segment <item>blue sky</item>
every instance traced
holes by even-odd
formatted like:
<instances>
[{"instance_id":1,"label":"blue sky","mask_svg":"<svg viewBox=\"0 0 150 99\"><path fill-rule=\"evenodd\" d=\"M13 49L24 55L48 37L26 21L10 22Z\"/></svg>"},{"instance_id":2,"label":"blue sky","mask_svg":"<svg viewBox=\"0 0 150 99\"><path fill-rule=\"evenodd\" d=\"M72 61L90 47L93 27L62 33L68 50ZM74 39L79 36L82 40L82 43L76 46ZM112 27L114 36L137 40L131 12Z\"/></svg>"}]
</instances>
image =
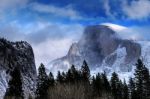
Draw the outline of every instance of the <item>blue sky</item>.
<instances>
[{"instance_id":1,"label":"blue sky","mask_svg":"<svg viewBox=\"0 0 150 99\"><path fill-rule=\"evenodd\" d=\"M36 59L36 63L44 62L45 64L54 59L65 55L68 50L70 45L74 42L78 41L78 40L82 34L84 27L88 25L96 24L100 24L107 23L116 24L127 27L131 30L130 32L127 30L126 36L135 35L139 35L137 36L149 40L150 35L149 30L150 32L150 0L1 0L0 7L0 36L14 41L19 40L25 40L29 42L33 46L35 54ZM56 55L52 57L51 53L55 53Z\"/></svg>"},{"instance_id":2,"label":"blue sky","mask_svg":"<svg viewBox=\"0 0 150 99\"><path fill-rule=\"evenodd\" d=\"M4 23L6 22L10 22L16 20L17 20L19 24L24 25L34 22L40 19L44 21L55 22L66 24L74 24L78 23L83 25L96 24L107 22L123 25L127 26L138 25L149 25L150 17L149 18L150 12L149 8L150 2L149 0L12 0L9 2L10 0L1 0L1 5L0 3L1 11L1 20L5 19Z\"/></svg>"}]
</instances>

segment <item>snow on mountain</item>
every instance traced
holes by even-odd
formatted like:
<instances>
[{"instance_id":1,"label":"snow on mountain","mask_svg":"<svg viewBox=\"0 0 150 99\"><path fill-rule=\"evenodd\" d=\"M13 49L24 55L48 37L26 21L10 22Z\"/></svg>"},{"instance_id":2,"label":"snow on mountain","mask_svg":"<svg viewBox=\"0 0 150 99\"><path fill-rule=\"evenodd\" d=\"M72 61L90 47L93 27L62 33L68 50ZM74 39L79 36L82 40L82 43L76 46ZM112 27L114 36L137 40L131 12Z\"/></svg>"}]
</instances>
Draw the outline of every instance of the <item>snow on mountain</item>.
<instances>
[{"instance_id":1,"label":"snow on mountain","mask_svg":"<svg viewBox=\"0 0 150 99\"><path fill-rule=\"evenodd\" d=\"M12 70L16 67L19 68L20 71L23 79L23 87L24 93L26 97L26 99L29 95L33 95L34 90L35 92L36 78L37 76L35 63L34 58L34 56L32 48L28 43L23 41L19 42L11 42L4 39L0 39L0 99L3 97L6 91L6 89L8 86L8 81L10 80L10 76L9 75Z\"/></svg>"},{"instance_id":2,"label":"snow on mountain","mask_svg":"<svg viewBox=\"0 0 150 99\"><path fill-rule=\"evenodd\" d=\"M8 86L8 82L9 78L10 78L8 74L6 74L6 71L0 70L0 99L2 98L6 91L6 89Z\"/></svg>"},{"instance_id":3,"label":"snow on mountain","mask_svg":"<svg viewBox=\"0 0 150 99\"><path fill-rule=\"evenodd\" d=\"M140 44L142 49L140 50L142 50L141 53L142 51L141 58L144 62L147 67L148 65L149 70L150 68L150 41L138 41L139 45Z\"/></svg>"},{"instance_id":4,"label":"snow on mountain","mask_svg":"<svg viewBox=\"0 0 150 99\"><path fill-rule=\"evenodd\" d=\"M126 29L126 27L122 27L117 25L111 24L107 24L107 26L105 25L98 25L90 26L86 27L82 36L80 40L76 43L72 44L66 56L63 57L55 60L51 62L47 65L47 68L51 71L56 75L56 74L58 70L63 71L67 71L68 68L73 64L79 69L82 64L83 60L86 60L91 70L92 75L93 75L98 72L107 72L108 76L110 76L112 72L116 71L123 80L124 78L128 79L128 77L133 76L133 74L135 66L136 60L145 54L145 53L150 53L146 51L150 48L150 47L147 48L148 45L142 45L142 42L139 42L128 39L122 38L119 35L115 30L120 30L119 31ZM147 57L149 56L144 56Z\"/></svg>"}]
</instances>

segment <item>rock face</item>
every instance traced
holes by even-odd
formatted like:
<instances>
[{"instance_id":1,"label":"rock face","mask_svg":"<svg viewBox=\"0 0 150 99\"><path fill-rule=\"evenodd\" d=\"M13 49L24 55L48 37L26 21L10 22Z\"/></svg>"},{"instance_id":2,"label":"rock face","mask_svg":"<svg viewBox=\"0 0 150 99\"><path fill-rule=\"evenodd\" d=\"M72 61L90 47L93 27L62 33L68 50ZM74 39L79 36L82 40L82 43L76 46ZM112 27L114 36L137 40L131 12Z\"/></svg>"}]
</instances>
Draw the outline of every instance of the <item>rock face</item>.
<instances>
[{"instance_id":1,"label":"rock face","mask_svg":"<svg viewBox=\"0 0 150 99\"><path fill-rule=\"evenodd\" d=\"M1 70L0 77L0 93L1 97L3 96L5 92L7 87L7 83L8 83L10 77L9 74L15 67L19 68L20 72L21 72L23 80L23 88L25 95L26 96L31 95L34 90L35 90L36 80L37 75L35 63L34 56L32 48L28 43L23 41L19 42L11 42L4 39L0 39L0 72Z\"/></svg>"},{"instance_id":2,"label":"rock face","mask_svg":"<svg viewBox=\"0 0 150 99\"><path fill-rule=\"evenodd\" d=\"M114 31L107 26L101 25L93 25L95 26L90 26L86 27L84 32L81 38L78 43L75 43L71 46L69 51L67 55L62 58L57 59L53 61L49 64L47 68L48 68L52 71L54 71L56 68L62 70L67 70L69 66L73 64L79 67L82 65L83 60L86 60L89 65L91 70L98 69L96 68L101 68L102 71L105 70L109 72L111 71L105 69L114 69L114 67L119 67L115 70L124 71L130 71L132 70L132 66L131 65L135 63L135 62L141 55L141 48L140 44L130 40L121 39ZM119 61L117 60L122 59Z\"/></svg>"}]
</instances>

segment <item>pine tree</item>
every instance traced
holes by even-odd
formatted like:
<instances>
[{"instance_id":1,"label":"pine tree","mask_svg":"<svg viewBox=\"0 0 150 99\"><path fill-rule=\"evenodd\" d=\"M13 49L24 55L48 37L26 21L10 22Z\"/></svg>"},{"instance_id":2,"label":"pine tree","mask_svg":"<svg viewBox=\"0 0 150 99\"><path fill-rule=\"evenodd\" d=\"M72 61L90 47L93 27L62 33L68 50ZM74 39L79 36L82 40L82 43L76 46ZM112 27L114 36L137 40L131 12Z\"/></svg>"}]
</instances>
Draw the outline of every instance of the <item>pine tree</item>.
<instances>
[{"instance_id":1,"label":"pine tree","mask_svg":"<svg viewBox=\"0 0 150 99\"><path fill-rule=\"evenodd\" d=\"M60 71L58 71L57 76L57 82L61 83L63 79L62 75L61 75Z\"/></svg>"},{"instance_id":2,"label":"pine tree","mask_svg":"<svg viewBox=\"0 0 150 99\"><path fill-rule=\"evenodd\" d=\"M59 71L58 70L57 77L57 82L61 84L66 82L66 75L63 71L62 73Z\"/></svg>"},{"instance_id":3,"label":"pine tree","mask_svg":"<svg viewBox=\"0 0 150 99\"><path fill-rule=\"evenodd\" d=\"M123 99L123 84L121 80L119 80L119 82L117 84L117 93L116 91L117 95L117 99Z\"/></svg>"},{"instance_id":4,"label":"pine tree","mask_svg":"<svg viewBox=\"0 0 150 99\"><path fill-rule=\"evenodd\" d=\"M141 59L138 59L136 66L135 72L134 76L135 74L135 81L136 89L137 99L149 99L150 97L150 79L149 70L146 68Z\"/></svg>"},{"instance_id":5,"label":"pine tree","mask_svg":"<svg viewBox=\"0 0 150 99\"><path fill-rule=\"evenodd\" d=\"M125 79L123 85L123 89L122 98L125 99L129 99L129 95L128 84L127 86Z\"/></svg>"},{"instance_id":6,"label":"pine tree","mask_svg":"<svg viewBox=\"0 0 150 99\"><path fill-rule=\"evenodd\" d=\"M55 84L54 76L53 76L52 72L50 72L48 78L49 82L48 80L49 84L49 86L54 86Z\"/></svg>"},{"instance_id":7,"label":"pine tree","mask_svg":"<svg viewBox=\"0 0 150 99\"><path fill-rule=\"evenodd\" d=\"M82 71L77 70L73 64L71 68L71 69L75 83L80 83L82 80Z\"/></svg>"},{"instance_id":8,"label":"pine tree","mask_svg":"<svg viewBox=\"0 0 150 99\"><path fill-rule=\"evenodd\" d=\"M102 83L104 90L106 93L110 93L111 89L110 84L107 77L105 72L103 73L102 74Z\"/></svg>"},{"instance_id":9,"label":"pine tree","mask_svg":"<svg viewBox=\"0 0 150 99\"><path fill-rule=\"evenodd\" d=\"M8 87L6 91L4 99L8 99L6 98L10 96L11 97L15 97L19 99L23 99L23 95L22 82L22 77L20 72L18 68L16 66L14 69L10 74L11 78L8 84Z\"/></svg>"},{"instance_id":10,"label":"pine tree","mask_svg":"<svg viewBox=\"0 0 150 99\"><path fill-rule=\"evenodd\" d=\"M135 74L135 79L136 89L137 95L137 99L144 99L143 86L143 70L145 66L144 65L142 61L143 60L138 59L136 66L135 72L134 76Z\"/></svg>"},{"instance_id":11,"label":"pine tree","mask_svg":"<svg viewBox=\"0 0 150 99\"><path fill-rule=\"evenodd\" d=\"M114 98L115 99L120 99L119 94L120 93L118 89L118 88L120 84L120 82L118 76L115 72L112 73L111 82L111 88L112 94ZM118 92L119 92L119 93L118 94Z\"/></svg>"},{"instance_id":12,"label":"pine tree","mask_svg":"<svg viewBox=\"0 0 150 99\"><path fill-rule=\"evenodd\" d=\"M81 77L80 78L80 74L78 70L77 71L74 65L73 64L66 74L66 81L71 83L75 83L79 82Z\"/></svg>"},{"instance_id":13,"label":"pine tree","mask_svg":"<svg viewBox=\"0 0 150 99\"><path fill-rule=\"evenodd\" d=\"M96 93L95 91L96 89L95 88L95 84L96 80L95 76L92 76L92 93L94 97Z\"/></svg>"},{"instance_id":14,"label":"pine tree","mask_svg":"<svg viewBox=\"0 0 150 99\"><path fill-rule=\"evenodd\" d=\"M71 70L70 68L66 74L66 82L71 83L75 82L74 81L73 72L72 74Z\"/></svg>"},{"instance_id":15,"label":"pine tree","mask_svg":"<svg viewBox=\"0 0 150 99\"><path fill-rule=\"evenodd\" d=\"M48 78L48 90L47 97L45 98L49 99L50 95L51 97L52 95L53 94L49 93L49 90L53 90L53 89L55 86L55 82L54 77L52 73L53 72L50 72Z\"/></svg>"},{"instance_id":16,"label":"pine tree","mask_svg":"<svg viewBox=\"0 0 150 99\"><path fill-rule=\"evenodd\" d=\"M83 81L85 82L89 82L90 76L90 70L86 61L84 59L83 64L81 68L81 71L82 75L81 73Z\"/></svg>"},{"instance_id":17,"label":"pine tree","mask_svg":"<svg viewBox=\"0 0 150 99\"><path fill-rule=\"evenodd\" d=\"M130 78L129 80L129 84L128 88L129 86L129 91L130 99L137 99L136 90L136 86L134 81L133 78Z\"/></svg>"},{"instance_id":18,"label":"pine tree","mask_svg":"<svg viewBox=\"0 0 150 99\"><path fill-rule=\"evenodd\" d=\"M92 87L93 85L93 95L96 96L101 97L102 95L103 88L102 83L102 81L100 73L98 73L95 78L93 75Z\"/></svg>"},{"instance_id":19,"label":"pine tree","mask_svg":"<svg viewBox=\"0 0 150 99\"><path fill-rule=\"evenodd\" d=\"M36 95L36 99L46 99L47 97L47 93L49 84L48 80L49 82L48 77L48 75L46 73L45 68L43 64L41 64L38 70L38 74L37 83Z\"/></svg>"},{"instance_id":20,"label":"pine tree","mask_svg":"<svg viewBox=\"0 0 150 99\"><path fill-rule=\"evenodd\" d=\"M84 93L84 97L87 98L91 97L91 94L89 94L91 92L90 85L90 70L86 61L83 61L83 65L81 67L81 80L80 85L81 83L84 89L84 92L88 94L85 94Z\"/></svg>"},{"instance_id":21,"label":"pine tree","mask_svg":"<svg viewBox=\"0 0 150 99\"><path fill-rule=\"evenodd\" d=\"M66 81L66 73L64 72L62 72L62 81L63 79L62 83L65 83Z\"/></svg>"},{"instance_id":22,"label":"pine tree","mask_svg":"<svg viewBox=\"0 0 150 99\"><path fill-rule=\"evenodd\" d=\"M78 71L75 67L76 66L72 65L70 71L71 69L71 71L73 78L73 79L74 84L75 82L79 82L80 75Z\"/></svg>"},{"instance_id":23,"label":"pine tree","mask_svg":"<svg viewBox=\"0 0 150 99\"><path fill-rule=\"evenodd\" d=\"M150 99L150 78L149 71L145 66L143 69L143 97L146 99Z\"/></svg>"}]
</instances>

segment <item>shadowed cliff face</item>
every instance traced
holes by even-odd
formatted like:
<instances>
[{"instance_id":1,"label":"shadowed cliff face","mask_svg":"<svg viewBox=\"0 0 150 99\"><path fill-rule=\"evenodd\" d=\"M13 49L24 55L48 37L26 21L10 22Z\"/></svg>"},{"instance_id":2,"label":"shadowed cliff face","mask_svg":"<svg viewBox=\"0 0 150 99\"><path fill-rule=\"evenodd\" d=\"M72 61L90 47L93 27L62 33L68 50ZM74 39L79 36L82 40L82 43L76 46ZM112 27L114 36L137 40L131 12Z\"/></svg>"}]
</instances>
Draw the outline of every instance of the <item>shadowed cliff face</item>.
<instances>
[{"instance_id":1,"label":"shadowed cliff face","mask_svg":"<svg viewBox=\"0 0 150 99\"><path fill-rule=\"evenodd\" d=\"M126 53L127 53L125 61L126 62L128 63L133 61L137 61L137 60L141 55L141 46L137 43L133 42L129 40L122 40L121 45L120 43L121 47L125 47L126 49Z\"/></svg>"},{"instance_id":2,"label":"shadowed cliff face","mask_svg":"<svg viewBox=\"0 0 150 99\"><path fill-rule=\"evenodd\" d=\"M7 85L8 84L5 84L9 80L8 77L10 72L16 67L20 69L23 79L23 87L25 91L25 94L33 94L31 93L35 90L36 76L37 76L35 63L34 56L32 48L28 43L23 41L19 42L10 42L4 39L0 39L0 71L6 74L7 75L5 79L4 77L2 81L1 79L0 82L3 84L0 86L0 90L1 88L6 89ZM2 78L3 75L4 74L0 74ZM3 80L6 80L4 84L4 81Z\"/></svg>"},{"instance_id":3,"label":"shadowed cliff face","mask_svg":"<svg viewBox=\"0 0 150 99\"><path fill-rule=\"evenodd\" d=\"M50 69L58 67L59 70L59 67L64 66L64 61L71 65L71 64L75 64L77 66L81 66L84 59L85 60L86 60L92 70L103 65L104 61L105 61L105 66L109 66L110 67L116 62L117 58L118 55L117 50L122 48L125 49L125 58L121 64L119 65L123 64L122 66L122 67L125 66L124 64L132 64L140 57L141 53L141 46L137 43L134 42L130 40L124 40L118 37L118 35L111 29L107 26L101 25L93 25L95 26L90 26L86 27L84 32L81 38L78 43L76 43L72 44L68 53L66 56L57 60L52 61L52 63L50 63L51 68Z\"/></svg>"},{"instance_id":4,"label":"shadowed cliff face","mask_svg":"<svg viewBox=\"0 0 150 99\"><path fill-rule=\"evenodd\" d=\"M115 32L110 29L106 26L101 26L97 25L95 26L88 26L85 30L81 39L78 43L79 47L81 51L81 53L84 59L88 61L88 63L94 66L98 65L102 65L101 64L104 58L116 50L119 44L119 40L116 37L116 36Z\"/></svg>"}]
</instances>

